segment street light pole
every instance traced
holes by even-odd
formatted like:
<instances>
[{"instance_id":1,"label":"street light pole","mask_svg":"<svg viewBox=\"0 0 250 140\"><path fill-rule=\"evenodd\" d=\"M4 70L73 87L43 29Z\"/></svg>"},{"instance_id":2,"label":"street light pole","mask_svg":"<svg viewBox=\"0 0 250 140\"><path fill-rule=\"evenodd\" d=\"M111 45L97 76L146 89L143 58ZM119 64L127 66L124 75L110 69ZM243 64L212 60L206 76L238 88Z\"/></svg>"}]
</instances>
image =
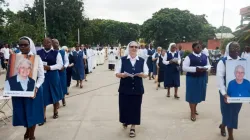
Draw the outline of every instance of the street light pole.
<instances>
[{"instance_id":1,"label":"street light pole","mask_svg":"<svg viewBox=\"0 0 250 140\"><path fill-rule=\"evenodd\" d=\"M80 44L80 31L78 27L78 44Z\"/></svg>"},{"instance_id":2,"label":"street light pole","mask_svg":"<svg viewBox=\"0 0 250 140\"><path fill-rule=\"evenodd\" d=\"M45 37L47 37L47 33L46 35L47 30L46 25L47 27L46 22L46 9L45 0L43 0L43 4L44 12L44 27L45 33Z\"/></svg>"},{"instance_id":3,"label":"street light pole","mask_svg":"<svg viewBox=\"0 0 250 140\"><path fill-rule=\"evenodd\" d=\"M221 36L221 41L222 39L222 35L223 33L224 29L223 25L224 27L224 22L225 12L225 8L226 0L224 0L224 4L223 13L222 23Z\"/></svg>"}]
</instances>

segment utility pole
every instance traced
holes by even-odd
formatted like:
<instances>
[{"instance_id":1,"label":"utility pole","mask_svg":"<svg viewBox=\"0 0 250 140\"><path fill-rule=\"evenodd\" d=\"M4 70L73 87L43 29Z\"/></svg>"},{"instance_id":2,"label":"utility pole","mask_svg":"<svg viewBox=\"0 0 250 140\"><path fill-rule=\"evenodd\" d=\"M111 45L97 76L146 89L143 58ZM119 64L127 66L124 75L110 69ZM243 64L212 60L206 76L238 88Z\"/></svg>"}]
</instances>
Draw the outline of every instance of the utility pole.
<instances>
[{"instance_id":1,"label":"utility pole","mask_svg":"<svg viewBox=\"0 0 250 140\"><path fill-rule=\"evenodd\" d=\"M78 27L78 44L80 44L80 31Z\"/></svg>"},{"instance_id":2,"label":"utility pole","mask_svg":"<svg viewBox=\"0 0 250 140\"><path fill-rule=\"evenodd\" d=\"M224 22L225 12L225 8L226 0L224 0L224 4L223 13L222 23L221 36L221 41L223 36L224 35L222 35L224 31Z\"/></svg>"},{"instance_id":3,"label":"utility pole","mask_svg":"<svg viewBox=\"0 0 250 140\"><path fill-rule=\"evenodd\" d=\"M46 22L46 9L45 0L43 0L43 4L44 12L44 24L45 38L46 38L47 36L46 31L47 33L47 29L46 25L47 27Z\"/></svg>"}]
</instances>

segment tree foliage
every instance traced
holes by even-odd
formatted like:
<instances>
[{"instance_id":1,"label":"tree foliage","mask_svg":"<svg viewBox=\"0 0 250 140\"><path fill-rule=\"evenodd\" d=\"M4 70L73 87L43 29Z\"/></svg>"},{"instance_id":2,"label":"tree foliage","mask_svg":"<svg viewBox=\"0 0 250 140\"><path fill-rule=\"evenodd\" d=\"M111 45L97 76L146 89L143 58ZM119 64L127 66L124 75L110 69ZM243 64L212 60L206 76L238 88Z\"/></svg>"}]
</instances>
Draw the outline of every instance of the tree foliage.
<instances>
[{"instance_id":1,"label":"tree foliage","mask_svg":"<svg viewBox=\"0 0 250 140\"><path fill-rule=\"evenodd\" d=\"M171 42L193 41L201 40L202 41L206 41L211 38L215 38L215 28L209 24L205 17L205 15L195 15L186 10L183 11L178 9L172 9L166 8L154 13L152 18L145 21L141 28L142 37L148 42L154 41L156 46L166 46Z\"/></svg>"},{"instance_id":2,"label":"tree foliage","mask_svg":"<svg viewBox=\"0 0 250 140\"><path fill-rule=\"evenodd\" d=\"M220 26L217 30L216 28L216 33L232 33L232 32L231 28L224 26Z\"/></svg>"},{"instance_id":3,"label":"tree foliage","mask_svg":"<svg viewBox=\"0 0 250 140\"><path fill-rule=\"evenodd\" d=\"M81 42L85 43L86 44L99 44L103 45L108 44L113 45L117 45L120 43L123 45L127 44L130 41L135 40L139 38L139 33L140 25L136 24L121 22L111 20L107 20L96 19L92 20L87 20L85 23L85 29L84 27L81 31Z\"/></svg>"}]
</instances>

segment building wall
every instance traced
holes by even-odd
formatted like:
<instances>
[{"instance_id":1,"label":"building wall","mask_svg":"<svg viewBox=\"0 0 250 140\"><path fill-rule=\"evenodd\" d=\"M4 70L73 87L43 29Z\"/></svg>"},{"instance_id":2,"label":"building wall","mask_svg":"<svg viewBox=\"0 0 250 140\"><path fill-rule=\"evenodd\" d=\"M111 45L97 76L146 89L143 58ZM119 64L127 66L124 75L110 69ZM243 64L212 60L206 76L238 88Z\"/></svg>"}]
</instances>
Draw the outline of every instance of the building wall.
<instances>
[{"instance_id":1,"label":"building wall","mask_svg":"<svg viewBox=\"0 0 250 140\"><path fill-rule=\"evenodd\" d=\"M220 47L221 45L221 44L220 40L208 40L207 47L208 45L208 49L214 50L217 48L215 47Z\"/></svg>"},{"instance_id":2,"label":"building wall","mask_svg":"<svg viewBox=\"0 0 250 140\"><path fill-rule=\"evenodd\" d=\"M220 47L221 43L220 44L220 40L208 40L207 44L207 48L211 50L215 50L217 48L215 47ZM181 45L183 50L187 50L192 51L192 46L193 42L186 42L184 43L178 43L177 46Z\"/></svg>"}]
</instances>

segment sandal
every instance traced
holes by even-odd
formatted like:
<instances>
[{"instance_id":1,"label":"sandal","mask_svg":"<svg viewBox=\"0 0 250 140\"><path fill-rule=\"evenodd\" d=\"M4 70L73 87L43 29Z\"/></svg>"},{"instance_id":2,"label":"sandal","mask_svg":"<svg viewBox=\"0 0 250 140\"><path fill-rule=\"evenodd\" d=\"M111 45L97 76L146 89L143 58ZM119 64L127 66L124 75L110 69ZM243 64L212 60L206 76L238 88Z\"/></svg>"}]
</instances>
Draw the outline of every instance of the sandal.
<instances>
[{"instance_id":1,"label":"sandal","mask_svg":"<svg viewBox=\"0 0 250 140\"><path fill-rule=\"evenodd\" d=\"M191 121L195 122L196 120L196 118L191 117Z\"/></svg>"},{"instance_id":2,"label":"sandal","mask_svg":"<svg viewBox=\"0 0 250 140\"><path fill-rule=\"evenodd\" d=\"M128 125L124 123L123 124L123 128L126 129Z\"/></svg>"},{"instance_id":3,"label":"sandal","mask_svg":"<svg viewBox=\"0 0 250 140\"><path fill-rule=\"evenodd\" d=\"M80 85L80 88L83 88L83 85Z\"/></svg>"},{"instance_id":4,"label":"sandal","mask_svg":"<svg viewBox=\"0 0 250 140\"><path fill-rule=\"evenodd\" d=\"M77 83L76 86L77 88L79 85L79 83Z\"/></svg>"},{"instance_id":5,"label":"sandal","mask_svg":"<svg viewBox=\"0 0 250 140\"><path fill-rule=\"evenodd\" d=\"M130 135L129 133L130 138L134 138L136 136L135 131L135 129L130 129Z\"/></svg>"},{"instance_id":6,"label":"sandal","mask_svg":"<svg viewBox=\"0 0 250 140\"><path fill-rule=\"evenodd\" d=\"M58 113L59 112L55 113L54 112L53 119L57 119L59 116L58 117Z\"/></svg>"},{"instance_id":7,"label":"sandal","mask_svg":"<svg viewBox=\"0 0 250 140\"><path fill-rule=\"evenodd\" d=\"M200 114L196 111L196 113L194 114L198 115Z\"/></svg>"},{"instance_id":8,"label":"sandal","mask_svg":"<svg viewBox=\"0 0 250 140\"><path fill-rule=\"evenodd\" d=\"M29 140L36 140L36 138L34 136L33 138L29 138Z\"/></svg>"},{"instance_id":9,"label":"sandal","mask_svg":"<svg viewBox=\"0 0 250 140\"><path fill-rule=\"evenodd\" d=\"M43 123L38 124L39 126L43 126L46 122L46 118L45 118Z\"/></svg>"},{"instance_id":10,"label":"sandal","mask_svg":"<svg viewBox=\"0 0 250 140\"><path fill-rule=\"evenodd\" d=\"M62 102L63 106L66 106L66 102L64 101Z\"/></svg>"},{"instance_id":11,"label":"sandal","mask_svg":"<svg viewBox=\"0 0 250 140\"><path fill-rule=\"evenodd\" d=\"M175 95L174 97L175 99L179 99L180 97Z\"/></svg>"},{"instance_id":12,"label":"sandal","mask_svg":"<svg viewBox=\"0 0 250 140\"><path fill-rule=\"evenodd\" d=\"M24 135L24 140L28 140L29 139L29 135L27 134Z\"/></svg>"},{"instance_id":13,"label":"sandal","mask_svg":"<svg viewBox=\"0 0 250 140\"><path fill-rule=\"evenodd\" d=\"M167 95L168 99L170 96L171 95Z\"/></svg>"},{"instance_id":14,"label":"sandal","mask_svg":"<svg viewBox=\"0 0 250 140\"><path fill-rule=\"evenodd\" d=\"M222 123L219 127L221 130L221 136L226 137L226 132L222 130Z\"/></svg>"}]
</instances>

